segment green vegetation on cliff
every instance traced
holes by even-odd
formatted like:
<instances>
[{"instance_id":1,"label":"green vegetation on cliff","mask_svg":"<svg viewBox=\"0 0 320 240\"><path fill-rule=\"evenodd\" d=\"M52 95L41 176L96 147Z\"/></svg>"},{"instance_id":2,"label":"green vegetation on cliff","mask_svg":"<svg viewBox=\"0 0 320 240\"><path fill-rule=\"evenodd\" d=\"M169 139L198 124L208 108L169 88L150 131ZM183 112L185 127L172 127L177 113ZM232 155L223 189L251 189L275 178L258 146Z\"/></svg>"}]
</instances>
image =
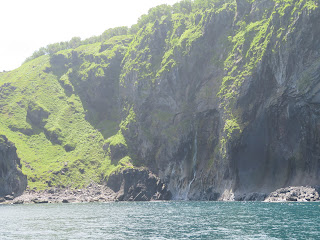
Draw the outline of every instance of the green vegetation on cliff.
<instances>
[{"instance_id":1,"label":"green vegetation on cliff","mask_svg":"<svg viewBox=\"0 0 320 240\"><path fill-rule=\"evenodd\" d=\"M103 150L104 138L117 133L118 115L114 100L117 89L117 82L119 77L122 55L131 39L130 36L116 36L104 42L81 46L72 50L63 50L51 56L45 55L30 61L13 71L2 74L0 79L1 91L0 103L1 107L0 128L1 133L7 136L17 146L18 154L22 161L23 171L28 177L30 188L42 189L51 186L60 186L83 187L92 181L99 182L107 176L115 166L111 164L108 154ZM108 92L111 96L102 96Z\"/></svg>"},{"instance_id":2,"label":"green vegetation on cliff","mask_svg":"<svg viewBox=\"0 0 320 240\"><path fill-rule=\"evenodd\" d=\"M136 165L145 165L153 167L165 158L172 159L176 153L167 154L174 149L182 148L179 144L190 142L189 138L199 130L194 112L208 105L217 105L216 109L220 111L220 119L216 121L223 126L217 134L210 133L205 140L198 138L209 145L210 152L208 159L210 168L219 163L218 158L228 159L228 144L239 137L246 123L241 122L241 110L236 105L244 82L252 77L267 54L276 53L288 40L295 27L296 21L303 12L308 13L318 8L318 2L311 0L273 0L265 1L265 7L259 0L185 0L172 6L161 5L152 9L130 28L122 27L107 30L102 35L82 41L78 38L74 38L69 41L50 45L37 51L19 68L13 71L0 74L0 135L4 135L17 146L18 155L21 159L23 173L27 175L29 188L44 189L53 186L61 187L65 186L79 188L87 185L91 182L103 182L114 171ZM142 144L145 152L138 154L134 151ZM157 108L158 101L164 103L164 108ZM189 154L185 154L183 158L190 158ZM214 24L222 24L221 29ZM213 102L206 105L205 100ZM163 88L161 84L167 81ZM150 155L147 151L154 151Z\"/></svg>"}]
</instances>

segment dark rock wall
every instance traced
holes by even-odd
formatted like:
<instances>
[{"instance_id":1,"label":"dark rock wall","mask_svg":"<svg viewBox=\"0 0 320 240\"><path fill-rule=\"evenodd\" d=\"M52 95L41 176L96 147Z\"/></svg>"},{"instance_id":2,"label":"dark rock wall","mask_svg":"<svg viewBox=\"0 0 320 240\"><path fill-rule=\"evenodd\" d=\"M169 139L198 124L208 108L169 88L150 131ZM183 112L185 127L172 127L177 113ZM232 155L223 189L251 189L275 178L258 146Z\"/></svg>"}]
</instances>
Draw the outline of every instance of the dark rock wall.
<instances>
[{"instance_id":1,"label":"dark rock wall","mask_svg":"<svg viewBox=\"0 0 320 240\"><path fill-rule=\"evenodd\" d=\"M269 46L269 50L262 62L260 67L251 78L250 85L245 93L238 101L239 107L246 110L241 118L249 123L243 132L239 141L233 153L233 157L236 162L236 168L238 175L238 187L243 191L264 191L268 192L281 187L293 185L317 185L319 181L319 169L320 165L319 152L319 103L317 96L320 72L319 57L319 45L317 40L320 36L320 29L317 23L320 19L319 10L315 12L309 13L304 10L296 20L294 31L288 35L287 41L282 44L278 52L271 53L272 41Z\"/></svg>"},{"instance_id":2,"label":"dark rock wall","mask_svg":"<svg viewBox=\"0 0 320 240\"><path fill-rule=\"evenodd\" d=\"M138 87L133 87L134 83L138 77L132 77L133 74L127 74L124 80L124 84L120 89L121 97L134 106L137 121L130 124L129 129L125 134L132 154L137 160L147 166L169 184L169 188L175 199L203 198L203 192L208 186L213 185L216 178L220 181L220 176L214 176L208 171L211 167L219 169L219 175L224 175L224 168L226 163L220 161L213 164L218 155L219 132L221 131L221 117L218 109L219 100L216 96L218 92L223 72L223 59L226 53L224 42L233 23L233 13L225 10L223 14L209 13L204 24L204 30L203 37L198 39L186 55L176 50L175 59L179 64L155 80L155 84L150 87L150 79L145 79L138 81ZM163 34L156 34L163 28L159 28L154 34L167 37ZM218 64L212 64L212 58L217 59ZM151 51L156 44L150 44ZM167 26L167 31L173 30ZM211 194L205 197L212 198ZM214 190L212 194L216 196ZM130 90L130 94L126 93Z\"/></svg>"},{"instance_id":3,"label":"dark rock wall","mask_svg":"<svg viewBox=\"0 0 320 240\"><path fill-rule=\"evenodd\" d=\"M27 180L26 176L22 174L21 169L20 159L18 158L14 144L9 141L4 135L0 135L0 196L11 195L17 196L21 194L25 190L27 186Z\"/></svg>"},{"instance_id":4,"label":"dark rock wall","mask_svg":"<svg viewBox=\"0 0 320 240\"><path fill-rule=\"evenodd\" d=\"M162 200L171 200L171 194L168 190L166 185L156 176L147 170L133 169L128 169L112 174L109 178L107 184L113 191L117 193L116 199L120 201L139 201Z\"/></svg>"},{"instance_id":5,"label":"dark rock wall","mask_svg":"<svg viewBox=\"0 0 320 240\"><path fill-rule=\"evenodd\" d=\"M211 14L204 24L203 35L194 42L188 54L175 56L179 64L166 73L155 79L155 84L151 88L149 79L139 80L137 86L133 87L139 76L127 74L124 79L124 85L120 87L120 97L133 105L137 120L129 125L129 129L125 134L132 156L147 166L167 183L174 199L233 199L250 192L268 193L278 188L293 185L318 184L320 175L319 170L320 165L319 150L319 98L320 56L319 46L320 30L319 24L320 18L319 9L309 10L305 7L291 15L295 4L285 9L283 14L276 12L278 8L274 1L256 1L252 3L238 0L236 12L231 9ZM253 69L244 76L241 84L228 86L236 92L231 99L219 95L223 79L229 74L225 67L232 43L228 42L228 35L233 36L240 32L237 21L255 22L263 19L263 12L270 11L265 17L271 19L266 32L256 47L258 49L262 48L263 42L268 39L265 51L258 56L262 58L256 61ZM243 70L252 60L243 53L249 49L245 42L237 47L243 49L241 55L234 52L233 66ZM235 118L238 125L228 133L226 129L231 116ZM283 32L279 41L281 28ZM250 31L246 37L250 39Z\"/></svg>"}]
</instances>

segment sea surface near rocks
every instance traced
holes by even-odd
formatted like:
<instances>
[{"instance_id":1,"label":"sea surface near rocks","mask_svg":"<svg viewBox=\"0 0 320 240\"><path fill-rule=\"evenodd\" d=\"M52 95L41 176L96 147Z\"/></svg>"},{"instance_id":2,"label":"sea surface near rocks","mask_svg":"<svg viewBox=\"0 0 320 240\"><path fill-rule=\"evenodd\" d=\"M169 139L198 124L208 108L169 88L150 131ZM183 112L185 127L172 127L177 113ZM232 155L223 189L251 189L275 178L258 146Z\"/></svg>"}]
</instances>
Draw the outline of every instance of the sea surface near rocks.
<instances>
[{"instance_id":1,"label":"sea surface near rocks","mask_svg":"<svg viewBox=\"0 0 320 240\"><path fill-rule=\"evenodd\" d=\"M199 202L183 201L179 202L171 201L169 202L118 202L96 203L50 204L4 205L0 205L0 235L3 240L10 239L320 239L320 202L306 203L301 202L289 203L243 202Z\"/></svg>"}]
</instances>

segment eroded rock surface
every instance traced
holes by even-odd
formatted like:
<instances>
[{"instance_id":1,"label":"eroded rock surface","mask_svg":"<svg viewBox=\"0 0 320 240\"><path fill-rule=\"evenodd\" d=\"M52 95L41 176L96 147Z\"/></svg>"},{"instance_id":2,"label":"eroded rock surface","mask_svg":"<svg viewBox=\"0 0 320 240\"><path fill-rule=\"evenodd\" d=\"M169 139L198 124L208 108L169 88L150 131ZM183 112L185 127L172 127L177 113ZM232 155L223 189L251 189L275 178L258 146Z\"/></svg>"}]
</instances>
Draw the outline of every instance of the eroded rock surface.
<instances>
[{"instance_id":1,"label":"eroded rock surface","mask_svg":"<svg viewBox=\"0 0 320 240\"><path fill-rule=\"evenodd\" d=\"M127 169L117 173L113 174L108 178L107 186L117 193L116 199L120 201L139 201L162 200L171 200L171 194L164 183L156 176L147 170L133 169Z\"/></svg>"},{"instance_id":2,"label":"eroded rock surface","mask_svg":"<svg viewBox=\"0 0 320 240\"><path fill-rule=\"evenodd\" d=\"M27 185L27 178L21 171L21 167L20 160L17 155L15 145L9 141L6 136L0 134L0 197L8 198L19 195L26 189Z\"/></svg>"}]
</instances>

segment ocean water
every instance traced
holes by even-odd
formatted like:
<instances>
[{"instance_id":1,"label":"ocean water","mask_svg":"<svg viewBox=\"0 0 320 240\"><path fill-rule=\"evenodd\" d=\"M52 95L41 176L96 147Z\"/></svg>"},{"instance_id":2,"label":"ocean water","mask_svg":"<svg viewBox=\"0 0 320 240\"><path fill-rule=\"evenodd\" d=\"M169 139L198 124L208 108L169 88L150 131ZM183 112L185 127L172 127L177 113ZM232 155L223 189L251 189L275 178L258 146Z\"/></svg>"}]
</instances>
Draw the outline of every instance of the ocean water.
<instances>
[{"instance_id":1,"label":"ocean water","mask_svg":"<svg viewBox=\"0 0 320 240\"><path fill-rule=\"evenodd\" d=\"M48 239L147 239L320 239L320 203L275 203L253 202L191 202L187 201L177 202L123 202L101 203L53 204L13 205L0 205L0 239L39 239L43 240Z\"/></svg>"}]
</instances>

